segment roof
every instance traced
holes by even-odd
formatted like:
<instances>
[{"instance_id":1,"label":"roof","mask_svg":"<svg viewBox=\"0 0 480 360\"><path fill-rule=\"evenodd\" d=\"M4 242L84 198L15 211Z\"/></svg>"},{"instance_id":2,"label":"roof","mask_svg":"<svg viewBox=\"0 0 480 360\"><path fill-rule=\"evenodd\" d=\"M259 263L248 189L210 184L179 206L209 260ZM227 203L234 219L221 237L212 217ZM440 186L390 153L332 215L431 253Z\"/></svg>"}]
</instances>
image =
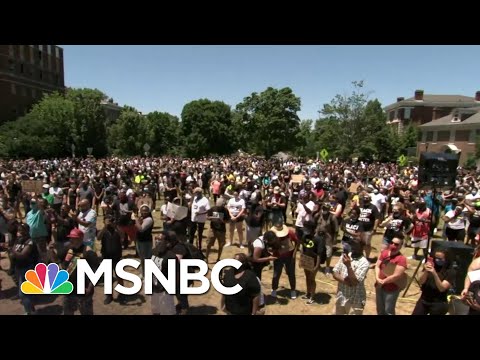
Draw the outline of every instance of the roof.
<instances>
[{"instance_id":1,"label":"roof","mask_svg":"<svg viewBox=\"0 0 480 360\"><path fill-rule=\"evenodd\" d=\"M460 122L452 122L453 114L450 114L446 116L429 122L419 126L421 127L419 128L425 128L439 126L450 126L461 125L476 124L480 124L480 112L475 113L475 114Z\"/></svg>"},{"instance_id":2,"label":"roof","mask_svg":"<svg viewBox=\"0 0 480 360\"><path fill-rule=\"evenodd\" d=\"M423 97L423 101L418 101L413 97L397 102L393 103L383 108L387 111L400 107L430 106L447 107L465 107L480 106L480 104L477 100L476 102L474 97L470 97L461 95L441 95L425 94Z\"/></svg>"}]
</instances>

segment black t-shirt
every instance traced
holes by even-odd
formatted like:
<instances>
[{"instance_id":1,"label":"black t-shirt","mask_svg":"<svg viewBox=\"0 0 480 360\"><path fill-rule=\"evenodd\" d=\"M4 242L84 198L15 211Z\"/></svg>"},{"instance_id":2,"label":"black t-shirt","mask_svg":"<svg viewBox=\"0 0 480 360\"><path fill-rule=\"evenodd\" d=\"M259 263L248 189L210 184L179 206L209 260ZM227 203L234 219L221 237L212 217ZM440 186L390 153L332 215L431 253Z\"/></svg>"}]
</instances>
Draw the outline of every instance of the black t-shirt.
<instances>
[{"instance_id":1,"label":"black t-shirt","mask_svg":"<svg viewBox=\"0 0 480 360\"><path fill-rule=\"evenodd\" d=\"M263 223L264 213L263 206L259 204L255 205L252 205L251 211L249 213L246 219L246 224L250 227L261 227L262 223Z\"/></svg>"},{"instance_id":2,"label":"black t-shirt","mask_svg":"<svg viewBox=\"0 0 480 360\"><path fill-rule=\"evenodd\" d=\"M36 246L33 242L29 237L21 237L16 239L13 247L15 251L19 252L23 251L25 247L30 246L31 250L27 258L23 259L15 259L15 266L17 269L32 268L34 267L38 260L38 251Z\"/></svg>"},{"instance_id":3,"label":"black t-shirt","mask_svg":"<svg viewBox=\"0 0 480 360\"><path fill-rule=\"evenodd\" d=\"M260 295L261 289L258 281L254 272L250 270L245 270L244 274L238 279L236 279L234 269L229 269L225 271L225 275L223 281L223 285L227 287L232 287L238 284L242 287L242 290L237 294L225 296L225 305L228 312L234 315L252 315L253 298Z\"/></svg>"},{"instance_id":4,"label":"black t-shirt","mask_svg":"<svg viewBox=\"0 0 480 360\"><path fill-rule=\"evenodd\" d=\"M20 184L16 182L9 184L7 187L9 195L9 200L11 201L15 201L13 200L17 199L18 195L22 189Z\"/></svg>"},{"instance_id":5,"label":"black t-shirt","mask_svg":"<svg viewBox=\"0 0 480 360\"><path fill-rule=\"evenodd\" d=\"M375 219L379 219L380 215L376 206L369 203L368 207L361 207L359 208L360 212L360 215L359 220L363 222L364 230L365 231L372 231L375 223Z\"/></svg>"},{"instance_id":6,"label":"black t-shirt","mask_svg":"<svg viewBox=\"0 0 480 360\"><path fill-rule=\"evenodd\" d=\"M360 232L360 233L364 231L364 226L363 222L360 221L360 219L352 220L353 219L349 219L344 223L345 228L343 236L342 241L346 242L350 242L354 240L354 236L347 231L350 230L353 232Z\"/></svg>"},{"instance_id":7,"label":"black t-shirt","mask_svg":"<svg viewBox=\"0 0 480 360\"><path fill-rule=\"evenodd\" d=\"M68 217L64 218L64 219L66 223L58 222L57 229L57 238L56 242L59 243L64 243L68 241L69 240L67 237L72 229L75 228L76 223L74 219L68 216Z\"/></svg>"},{"instance_id":8,"label":"black t-shirt","mask_svg":"<svg viewBox=\"0 0 480 360\"><path fill-rule=\"evenodd\" d=\"M226 228L225 221L229 221L230 220L230 216L228 210L223 206L214 206L208 210L208 216L217 218L220 220L212 220L210 223L210 227L215 230L218 231L222 232L226 232Z\"/></svg>"},{"instance_id":9,"label":"black t-shirt","mask_svg":"<svg viewBox=\"0 0 480 360\"><path fill-rule=\"evenodd\" d=\"M106 228L102 231L101 231L97 239L100 240L102 245L101 250L102 257L105 259L110 259L119 260L122 256L122 238L118 230L111 231Z\"/></svg>"},{"instance_id":10,"label":"black t-shirt","mask_svg":"<svg viewBox=\"0 0 480 360\"><path fill-rule=\"evenodd\" d=\"M99 264L99 260L95 252L91 249L87 250L87 246L83 245L78 248L79 249L67 248L63 249L59 254L59 257L61 264L62 269L66 269L69 274L69 280L73 285L75 289L77 283L77 273L76 268L78 259L85 259L92 270L96 271ZM91 284L90 280L86 275L85 280L85 288ZM67 255L72 255L68 261ZM74 290L72 294L76 294L76 291Z\"/></svg>"},{"instance_id":11,"label":"black t-shirt","mask_svg":"<svg viewBox=\"0 0 480 360\"><path fill-rule=\"evenodd\" d=\"M408 228L411 222L412 221L408 218L403 216L401 216L397 219L392 219L388 225L386 230L384 234L384 238L390 241L392 240L396 233L401 232Z\"/></svg>"},{"instance_id":12,"label":"black t-shirt","mask_svg":"<svg viewBox=\"0 0 480 360\"><path fill-rule=\"evenodd\" d=\"M476 227L474 228L480 227L480 210L475 210L473 214L470 214L469 220L470 224L470 227Z\"/></svg>"},{"instance_id":13,"label":"black t-shirt","mask_svg":"<svg viewBox=\"0 0 480 360\"><path fill-rule=\"evenodd\" d=\"M175 269L176 273L175 277L176 285L176 293L179 288L180 278L180 270L179 272L180 266L179 267L180 262L177 259L176 255L172 250L168 250L161 255L156 256L152 254L152 259L157 267L161 270L162 274L168 279L174 275L169 273L168 268L168 262L170 259L175 260L176 264ZM166 290L161 283L157 279L154 275L153 278L153 288L154 292L162 292ZM159 252L154 247L153 252L155 254Z\"/></svg>"},{"instance_id":14,"label":"black t-shirt","mask_svg":"<svg viewBox=\"0 0 480 360\"><path fill-rule=\"evenodd\" d=\"M135 208L135 204L134 201L128 200L128 201L124 203L117 199L112 207L113 207L115 213L115 217L117 221L117 224L121 226L127 226L133 224L134 222L131 218L131 216Z\"/></svg>"},{"instance_id":15,"label":"black t-shirt","mask_svg":"<svg viewBox=\"0 0 480 360\"><path fill-rule=\"evenodd\" d=\"M177 255L181 255L183 259L184 258L185 258L188 252L186 246L180 242L177 242L171 249L172 252Z\"/></svg>"},{"instance_id":16,"label":"black t-shirt","mask_svg":"<svg viewBox=\"0 0 480 360\"><path fill-rule=\"evenodd\" d=\"M322 237L318 236L305 236L302 241L302 245L303 253L308 256L316 258L317 256L321 256L323 249L325 246L325 242Z\"/></svg>"},{"instance_id":17,"label":"black t-shirt","mask_svg":"<svg viewBox=\"0 0 480 360\"><path fill-rule=\"evenodd\" d=\"M348 199L348 193L343 187L342 189L337 191L335 195L339 200L338 200L340 204L341 204L343 209L345 209L346 203Z\"/></svg>"},{"instance_id":18,"label":"black t-shirt","mask_svg":"<svg viewBox=\"0 0 480 360\"><path fill-rule=\"evenodd\" d=\"M422 293L421 297L423 301L430 302L447 302L447 295L448 291L440 292L437 287L434 280L433 275L429 274L427 280L422 286ZM441 281L446 280L450 283L452 287L456 285L455 283L456 273L455 269L451 268L443 272L438 272L439 277Z\"/></svg>"}]
</instances>

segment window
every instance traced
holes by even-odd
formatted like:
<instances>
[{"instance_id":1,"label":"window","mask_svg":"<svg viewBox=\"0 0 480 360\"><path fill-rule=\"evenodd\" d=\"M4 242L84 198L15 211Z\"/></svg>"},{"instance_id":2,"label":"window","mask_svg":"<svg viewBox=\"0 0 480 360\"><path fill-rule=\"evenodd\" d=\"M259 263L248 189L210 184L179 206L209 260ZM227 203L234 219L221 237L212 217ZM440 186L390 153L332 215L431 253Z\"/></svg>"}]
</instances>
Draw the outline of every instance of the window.
<instances>
[{"instance_id":1,"label":"window","mask_svg":"<svg viewBox=\"0 0 480 360\"><path fill-rule=\"evenodd\" d=\"M448 142L450 139L450 131L438 131L437 136L437 141L439 141Z\"/></svg>"},{"instance_id":2,"label":"window","mask_svg":"<svg viewBox=\"0 0 480 360\"><path fill-rule=\"evenodd\" d=\"M405 108L404 111L404 119L410 119L411 117L411 108Z\"/></svg>"},{"instance_id":3,"label":"window","mask_svg":"<svg viewBox=\"0 0 480 360\"><path fill-rule=\"evenodd\" d=\"M420 131L418 131L417 134L417 141L420 142L422 141L423 133Z\"/></svg>"},{"instance_id":4,"label":"window","mask_svg":"<svg viewBox=\"0 0 480 360\"><path fill-rule=\"evenodd\" d=\"M15 62L12 60L8 60L9 66L9 71L11 72L15 72Z\"/></svg>"},{"instance_id":5,"label":"window","mask_svg":"<svg viewBox=\"0 0 480 360\"><path fill-rule=\"evenodd\" d=\"M426 141L428 142L432 142L433 140L433 131L428 131L426 134Z\"/></svg>"},{"instance_id":6,"label":"window","mask_svg":"<svg viewBox=\"0 0 480 360\"><path fill-rule=\"evenodd\" d=\"M24 71L24 64L20 64L20 73L22 73L23 75Z\"/></svg>"},{"instance_id":7,"label":"window","mask_svg":"<svg viewBox=\"0 0 480 360\"><path fill-rule=\"evenodd\" d=\"M25 59L25 50L23 45L19 45L19 56L21 61L24 61Z\"/></svg>"},{"instance_id":8,"label":"window","mask_svg":"<svg viewBox=\"0 0 480 360\"><path fill-rule=\"evenodd\" d=\"M53 45L47 45L47 51L48 55L52 55L52 49Z\"/></svg>"},{"instance_id":9,"label":"window","mask_svg":"<svg viewBox=\"0 0 480 360\"><path fill-rule=\"evenodd\" d=\"M11 94L16 95L16 85L13 83L11 83Z\"/></svg>"},{"instance_id":10,"label":"window","mask_svg":"<svg viewBox=\"0 0 480 360\"><path fill-rule=\"evenodd\" d=\"M395 111L390 111L389 116L389 121L393 121L395 116Z\"/></svg>"},{"instance_id":11,"label":"window","mask_svg":"<svg viewBox=\"0 0 480 360\"><path fill-rule=\"evenodd\" d=\"M468 141L469 139L469 133L471 133L467 130L457 130L455 133L455 141Z\"/></svg>"}]
</instances>

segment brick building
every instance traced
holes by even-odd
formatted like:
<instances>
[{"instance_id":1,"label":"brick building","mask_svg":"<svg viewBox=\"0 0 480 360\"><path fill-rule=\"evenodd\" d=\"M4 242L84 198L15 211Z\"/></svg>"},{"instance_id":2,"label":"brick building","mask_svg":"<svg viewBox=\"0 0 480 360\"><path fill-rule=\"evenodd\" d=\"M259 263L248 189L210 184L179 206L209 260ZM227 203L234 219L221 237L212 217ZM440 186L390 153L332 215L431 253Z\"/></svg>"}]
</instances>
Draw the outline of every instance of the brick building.
<instances>
[{"instance_id":1,"label":"brick building","mask_svg":"<svg viewBox=\"0 0 480 360\"><path fill-rule=\"evenodd\" d=\"M389 105L384 108L387 114L387 124L394 127L400 134L408 125L419 126L437 120L449 115L455 109L476 107L480 105L480 90L475 95L475 97L471 97L459 95L434 95L424 94L424 90L416 90L413 97L406 99L402 97L397 98L397 102Z\"/></svg>"},{"instance_id":2,"label":"brick building","mask_svg":"<svg viewBox=\"0 0 480 360\"><path fill-rule=\"evenodd\" d=\"M36 102L40 101L44 93L50 93L55 91L64 92L64 72L63 49L54 45L0 45L0 124L13 120L26 114Z\"/></svg>"}]
</instances>

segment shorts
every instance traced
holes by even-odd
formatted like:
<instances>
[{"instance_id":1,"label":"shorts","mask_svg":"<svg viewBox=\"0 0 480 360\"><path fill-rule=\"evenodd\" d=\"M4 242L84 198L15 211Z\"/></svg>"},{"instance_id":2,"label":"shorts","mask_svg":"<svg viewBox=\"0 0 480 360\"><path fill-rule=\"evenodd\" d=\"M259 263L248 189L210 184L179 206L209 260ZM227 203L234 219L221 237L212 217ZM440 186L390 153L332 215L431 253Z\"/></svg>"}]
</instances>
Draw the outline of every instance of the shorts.
<instances>
[{"instance_id":1,"label":"shorts","mask_svg":"<svg viewBox=\"0 0 480 360\"><path fill-rule=\"evenodd\" d=\"M373 236L373 231L363 231L365 232L361 233L361 240L366 244L364 245L370 246L371 244L372 234Z\"/></svg>"},{"instance_id":2,"label":"shorts","mask_svg":"<svg viewBox=\"0 0 480 360\"><path fill-rule=\"evenodd\" d=\"M214 245L216 240L218 240L219 246L221 246L225 245L226 241L226 233L210 228L207 238L207 246L211 247L212 246Z\"/></svg>"},{"instance_id":3,"label":"shorts","mask_svg":"<svg viewBox=\"0 0 480 360\"><path fill-rule=\"evenodd\" d=\"M427 247L428 239L425 239L414 237L411 242L411 247L414 248L426 249Z\"/></svg>"},{"instance_id":4,"label":"shorts","mask_svg":"<svg viewBox=\"0 0 480 360\"><path fill-rule=\"evenodd\" d=\"M131 224L133 225L123 226L119 226L119 229L123 232L128 235L130 241L136 240L137 228L136 230L135 224Z\"/></svg>"}]
</instances>

